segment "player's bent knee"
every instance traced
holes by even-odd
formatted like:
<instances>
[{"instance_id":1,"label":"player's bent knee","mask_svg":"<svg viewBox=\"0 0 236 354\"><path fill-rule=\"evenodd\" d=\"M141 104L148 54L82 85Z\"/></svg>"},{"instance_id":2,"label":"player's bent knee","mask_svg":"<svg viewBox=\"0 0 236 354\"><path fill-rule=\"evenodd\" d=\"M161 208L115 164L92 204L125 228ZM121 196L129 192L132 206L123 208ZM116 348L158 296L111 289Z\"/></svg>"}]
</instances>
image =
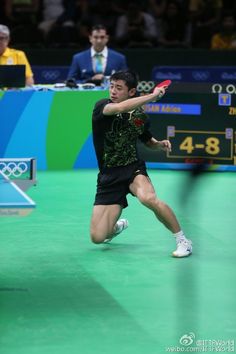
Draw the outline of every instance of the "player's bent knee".
<instances>
[{"instance_id":1,"label":"player's bent knee","mask_svg":"<svg viewBox=\"0 0 236 354\"><path fill-rule=\"evenodd\" d=\"M149 208L154 206L157 201L155 195L153 194L143 194L138 197L141 203L146 206L149 207Z\"/></svg>"},{"instance_id":2,"label":"player's bent knee","mask_svg":"<svg viewBox=\"0 0 236 354\"><path fill-rule=\"evenodd\" d=\"M95 244L99 244L103 242L105 240L103 239L98 238L93 236L95 235L90 235L91 239L91 241Z\"/></svg>"},{"instance_id":3,"label":"player's bent knee","mask_svg":"<svg viewBox=\"0 0 236 354\"><path fill-rule=\"evenodd\" d=\"M91 239L92 243L96 244L100 244L103 243L104 240L96 239L91 237Z\"/></svg>"},{"instance_id":4,"label":"player's bent knee","mask_svg":"<svg viewBox=\"0 0 236 354\"><path fill-rule=\"evenodd\" d=\"M102 242L104 241L106 237L103 235L97 232L93 231L91 231L90 234L91 241L96 244L104 243Z\"/></svg>"}]
</instances>

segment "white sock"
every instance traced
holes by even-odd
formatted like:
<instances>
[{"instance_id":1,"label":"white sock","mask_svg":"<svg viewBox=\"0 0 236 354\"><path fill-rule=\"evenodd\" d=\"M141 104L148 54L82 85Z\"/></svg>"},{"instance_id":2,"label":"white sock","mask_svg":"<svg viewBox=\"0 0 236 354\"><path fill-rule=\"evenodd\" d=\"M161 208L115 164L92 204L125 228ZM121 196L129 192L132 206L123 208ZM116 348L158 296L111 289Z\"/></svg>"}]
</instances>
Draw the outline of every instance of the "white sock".
<instances>
[{"instance_id":1,"label":"white sock","mask_svg":"<svg viewBox=\"0 0 236 354\"><path fill-rule=\"evenodd\" d=\"M186 238L183 231L181 230L178 232L173 234L173 235L176 239L177 242L181 240L186 240Z\"/></svg>"}]
</instances>

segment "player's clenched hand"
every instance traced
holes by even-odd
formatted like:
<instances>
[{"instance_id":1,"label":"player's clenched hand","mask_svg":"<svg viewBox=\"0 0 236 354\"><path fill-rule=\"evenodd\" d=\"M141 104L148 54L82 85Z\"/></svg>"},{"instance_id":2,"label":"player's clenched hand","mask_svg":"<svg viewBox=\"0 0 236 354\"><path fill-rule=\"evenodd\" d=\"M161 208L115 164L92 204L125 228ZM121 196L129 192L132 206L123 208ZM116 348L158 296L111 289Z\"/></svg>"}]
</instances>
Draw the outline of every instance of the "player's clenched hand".
<instances>
[{"instance_id":1,"label":"player's clenched hand","mask_svg":"<svg viewBox=\"0 0 236 354\"><path fill-rule=\"evenodd\" d=\"M171 84L173 82L170 80L166 80L156 85L153 91L153 94L157 95L156 96L156 100L159 100L166 92L166 91Z\"/></svg>"},{"instance_id":2,"label":"player's clenched hand","mask_svg":"<svg viewBox=\"0 0 236 354\"><path fill-rule=\"evenodd\" d=\"M163 141L159 141L159 145L160 149L168 152L171 152L171 144L169 140L161 140Z\"/></svg>"},{"instance_id":3,"label":"player's clenched hand","mask_svg":"<svg viewBox=\"0 0 236 354\"><path fill-rule=\"evenodd\" d=\"M165 86L164 86L162 87L155 87L153 91L153 92L156 96L158 100L160 98L165 94L166 88Z\"/></svg>"}]
</instances>

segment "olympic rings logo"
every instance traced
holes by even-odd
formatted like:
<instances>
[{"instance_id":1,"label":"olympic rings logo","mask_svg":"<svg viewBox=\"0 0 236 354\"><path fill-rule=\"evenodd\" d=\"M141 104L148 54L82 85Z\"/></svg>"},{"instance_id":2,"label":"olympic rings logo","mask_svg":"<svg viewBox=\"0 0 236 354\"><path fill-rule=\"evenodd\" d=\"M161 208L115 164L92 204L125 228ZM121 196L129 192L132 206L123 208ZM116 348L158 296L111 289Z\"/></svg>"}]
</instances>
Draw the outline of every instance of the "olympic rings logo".
<instances>
[{"instance_id":1,"label":"olympic rings logo","mask_svg":"<svg viewBox=\"0 0 236 354\"><path fill-rule=\"evenodd\" d=\"M222 93L223 88L221 84L217 83L216 82L213 86L212 84L212 89L211 87L212 93ZM236 94L236 86L232 84L228 84L225 88L226 93L231 94Z\"/></svg>"},{"instance_id":2,"label":"olympic rings logo","mask_svg":"<svg viewBox=\"0 0 236 354\"><path fill-rule=\"evenodd\" d=\"M151 91L154 88L155 84L153 81L140 81L137 86L137 91L139 92L143 92L147 93Z\"/></svg>"},{"instance_id":3,"label":"olympic rings logo","mask_svg":"<svg viewBox=\"0 0 236 354\"><path fill-rule=\"evenodd\" d=\"M20 176L28 170L28 167L26 163L25 162L21 162L17 163L13 162L6 163L4 162L0 162L0 169L5 176L9 177L11 176L18 177Z\"/></svg>"},{"instance_id":4,"label":"olympic rings logo","mask_svg":"<svg viewBox=\"0 0 236 354\"><path fill-rule=\"evenodd\" d=\"M58 70L46 70L42 71L42 77L48 80L54 80L58 78L59 76L60 78L60 71Z\"/></svg>"},{"instance_id":5,"label":"olympic rings logo","mask_svg":"<svg viewBox=\"0 0 236 354\"><path fill-rule=\"evenodd\" d=\"M192 73L192 77L197 81L205 81L209 78L210 74L209 71L193 71Z\"/></svg>"}]
</instances>

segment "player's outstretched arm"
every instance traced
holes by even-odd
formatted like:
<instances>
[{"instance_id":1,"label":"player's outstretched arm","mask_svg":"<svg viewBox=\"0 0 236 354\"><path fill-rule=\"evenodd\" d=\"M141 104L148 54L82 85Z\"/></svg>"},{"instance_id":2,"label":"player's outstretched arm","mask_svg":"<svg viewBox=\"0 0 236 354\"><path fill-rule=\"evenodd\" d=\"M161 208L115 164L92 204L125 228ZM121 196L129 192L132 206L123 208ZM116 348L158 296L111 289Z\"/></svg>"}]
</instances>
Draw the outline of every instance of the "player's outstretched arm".
<instances>
[{"instance_id":1,"label":"player's outstretched arm","mask_svg":"<svg viewBox=\"0 0 236 354\"><path fill-rule=\"evenodd\" d=\"M104 107L103 114L106 115L112 115L131 111L143 105L152 101L155 101L161 98L165 93L165 87L161 87L159 88L155 88L153 92L153 93L137 97L131 98L128 99L118 103L109 103Z\"/></svg>"}]
</instances>

